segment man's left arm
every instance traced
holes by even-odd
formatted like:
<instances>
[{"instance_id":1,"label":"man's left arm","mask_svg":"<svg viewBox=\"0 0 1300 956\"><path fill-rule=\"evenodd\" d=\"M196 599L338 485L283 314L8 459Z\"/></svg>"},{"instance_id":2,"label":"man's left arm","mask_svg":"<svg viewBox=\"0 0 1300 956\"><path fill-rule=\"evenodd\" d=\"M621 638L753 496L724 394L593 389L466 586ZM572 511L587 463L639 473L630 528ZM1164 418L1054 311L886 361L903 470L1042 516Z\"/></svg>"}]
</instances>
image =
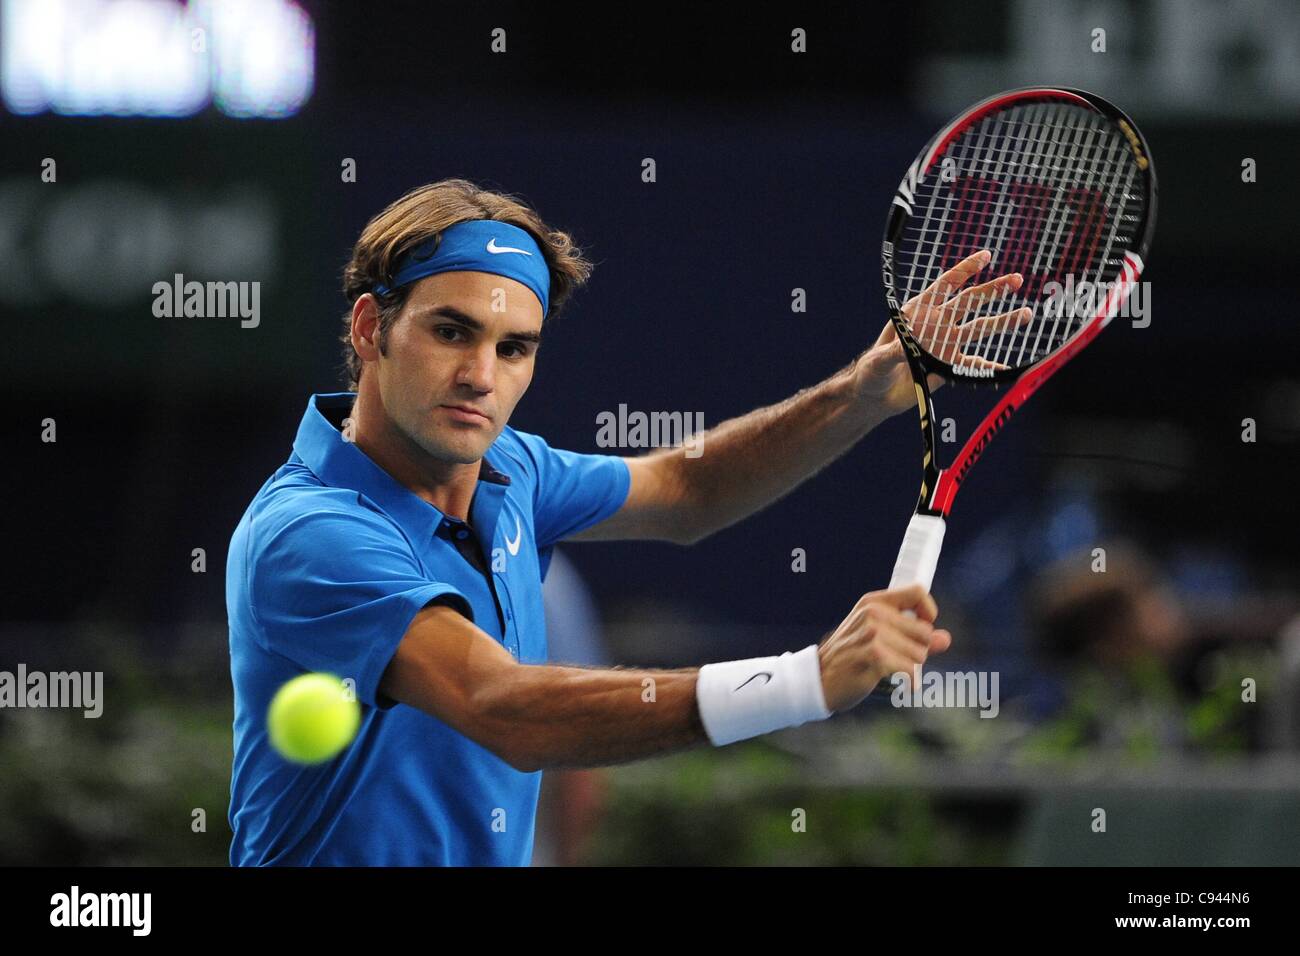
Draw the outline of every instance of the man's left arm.
<instances>
[{"instance_id":1,"label":"man's left arm","mask_svg":"<svg viewBox=\"0 0 1300 956\"><path fill-rule=\"evenodd\" d=\"M916 404L914 386L892 325L887 325L875 345L833 376L778 403L721 423L694 440L700 445L699 457L688 457L680 446L625 460L632 477L625 504L606 520L574 536L571 540L655 539L691 544L773 503L846 452L878 423Z\"/></svg>"}]
</instances>

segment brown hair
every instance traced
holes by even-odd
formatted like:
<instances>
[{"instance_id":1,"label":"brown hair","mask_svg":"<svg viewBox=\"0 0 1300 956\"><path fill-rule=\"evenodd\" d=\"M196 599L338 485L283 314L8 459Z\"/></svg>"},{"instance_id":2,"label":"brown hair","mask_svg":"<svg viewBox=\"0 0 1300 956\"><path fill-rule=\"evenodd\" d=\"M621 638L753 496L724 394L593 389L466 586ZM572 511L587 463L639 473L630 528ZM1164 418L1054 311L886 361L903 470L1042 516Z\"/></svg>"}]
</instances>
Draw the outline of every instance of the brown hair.
<instances>
[{"instance_id":1,"label":"brown hair","mask_svg":"<svg viewBox=\"0 0 1300 956\"><path fill-rule=\"evenodd\" d=\"M1144 552L1127 543L1115 541L1106 545L1108 569L1105 573L1091 571L1089 552L1079 552L1066 557L1044 571L1030 588L1027 603L1032 639L1047 658L1062 661L1074 660L1088 653L1097 645L1105 643L1130 626L1142 597L1159 584L1156 567Z\"/></svg>"},{"instance_id":2,"label":"brown hair","mask_svg":"<svg viewBox=\"0 0 1300 956\"><path fill-rule=\"evenodd\" d=\"M350 308L343 318L344 377L350 391L357 391L363 363L351 343L351 310L360 296L368 292L375 294L379 307L377 345L383 351L388 332L405 306L412 284L382 295L374 293L374 285L391 281L394 264L411 248L459 222L488 219L510 223L529 232L539 245L550 271L549 310L544 319L558 314L571 294L588 280L593 267L567 233L549 228L534 210L512 195L490 191L464 179L446 179L413 189L371 219L362 230L343 273L343 291Z\"/></svg>"}]
</instances>

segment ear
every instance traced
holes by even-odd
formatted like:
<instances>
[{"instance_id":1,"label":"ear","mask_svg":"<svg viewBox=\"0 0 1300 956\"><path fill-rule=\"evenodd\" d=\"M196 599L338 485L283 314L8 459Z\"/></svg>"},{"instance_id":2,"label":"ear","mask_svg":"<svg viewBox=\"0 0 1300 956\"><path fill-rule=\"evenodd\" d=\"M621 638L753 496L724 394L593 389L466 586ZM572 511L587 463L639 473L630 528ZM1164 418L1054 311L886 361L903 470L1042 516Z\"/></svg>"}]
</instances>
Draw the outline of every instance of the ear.
<instances>
[{"instance_id":1,"label":"ear","mask_svg":"<svg viewBox=\"0 0 1300 956\"><path fill-rule=\"evenodd\" d=\"M354 304L352 312L351 337L352 344L358 355L364 361L377 361L379 356L377 339L379 327L379 310L377 301L371 293L363 293Z\"/></svg>"}]
</instances>

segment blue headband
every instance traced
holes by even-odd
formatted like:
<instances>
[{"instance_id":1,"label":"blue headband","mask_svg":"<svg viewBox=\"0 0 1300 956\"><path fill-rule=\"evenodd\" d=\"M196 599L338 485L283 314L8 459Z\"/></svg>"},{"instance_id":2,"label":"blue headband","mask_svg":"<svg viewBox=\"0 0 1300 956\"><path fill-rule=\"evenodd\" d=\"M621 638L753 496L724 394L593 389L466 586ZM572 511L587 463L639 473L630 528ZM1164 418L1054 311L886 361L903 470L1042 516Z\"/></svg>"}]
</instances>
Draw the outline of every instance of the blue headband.
<instances>
[{"instance_id":1,"label":"blue headband","mask_svg":"<svg viewBox=\"0 0 1300 956\"><path fill-rule=\"evenodd\" d=\"M548 307L550 276L546 261L536 242L527 231L508 223L492 220L472 220L456 224L416 246L398 260L391 285L375 284L374 292L382 295L422 278L450 271L479 271L511 278L527 286L538 297L545 317Z\"/></svg>"}]
</instances>

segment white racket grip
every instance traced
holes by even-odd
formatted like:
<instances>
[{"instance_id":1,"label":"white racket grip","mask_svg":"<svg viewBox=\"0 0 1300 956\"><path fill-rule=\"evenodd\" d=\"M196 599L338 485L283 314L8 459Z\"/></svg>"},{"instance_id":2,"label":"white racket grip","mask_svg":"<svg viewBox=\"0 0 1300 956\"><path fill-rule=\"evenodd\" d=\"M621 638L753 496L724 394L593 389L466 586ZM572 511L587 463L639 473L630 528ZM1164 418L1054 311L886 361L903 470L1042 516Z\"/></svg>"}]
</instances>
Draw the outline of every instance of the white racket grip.
<instances>
[{"instance_id":1,"label":"white racket grip","mask_svg":"<svg viewBox=\"0 0 1300 956\"><path fill-rule=\"evenodd\" d=\"M944 518L940 516L913 514L902 543L889 585L890 590L920 583L929 593L942 547L946 524Z\"/></svg>"}]
</instances>

